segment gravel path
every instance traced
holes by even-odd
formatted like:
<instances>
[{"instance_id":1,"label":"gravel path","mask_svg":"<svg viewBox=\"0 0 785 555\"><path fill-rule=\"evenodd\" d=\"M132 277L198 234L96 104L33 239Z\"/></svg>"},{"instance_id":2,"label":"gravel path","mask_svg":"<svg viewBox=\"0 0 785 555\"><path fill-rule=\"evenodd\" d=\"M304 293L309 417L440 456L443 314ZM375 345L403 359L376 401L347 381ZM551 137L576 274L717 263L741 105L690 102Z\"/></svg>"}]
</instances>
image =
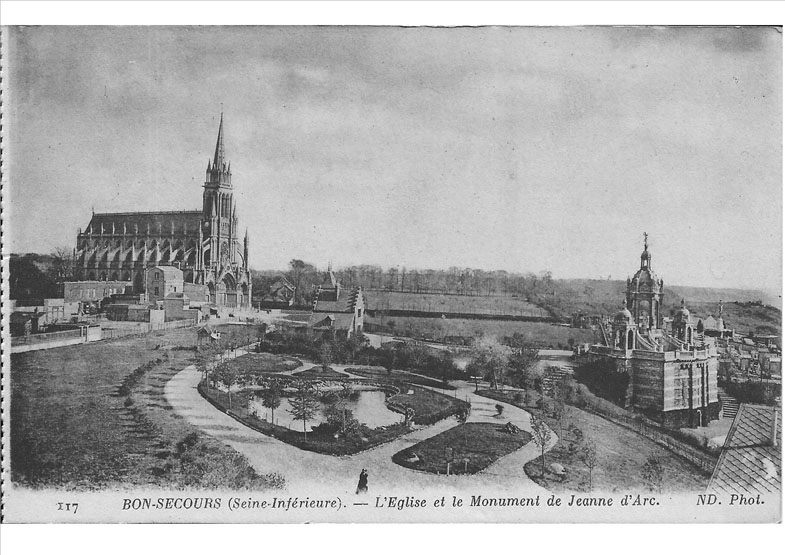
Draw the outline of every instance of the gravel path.
<instances>
[{"instance_id":1,"label":"gravel path","mask_svg":"<svg viewBox=\"0 0 785 555\"><path fill-rule=\"evenodd\" d=\"M177 374L165 385L166 398L176 412L197 428L229 445L247 457L258 473L279 472L285 476L290 490L299 490L303 487L337 487L340 491L353 493L360 470L365 467L368 471L371 490L382 487L385 493L398 490L417 492L435 488L486 493L492 489L510 494L513 488L516 496L528 496L547 493L545 489L531 481L523 471L524 464L539 455L537 446L532 441L517 451L502 458L483 471L472 476L454 476L436 475L407 469L393 463L391 458L394 453L457 425L456 419L449 418L427 427L421 428L390 442L354 455L338 457L305 451L250 429L212 406L198 393L197 388L201 375L195 366L189 366ZM503 419L496 418L495 401L475 394L473 384L454 382L457 388L455 395L472 403L470 422L512 422L523 430L530 431L529 415L525 410L506 404ZM351 367L332 367L336 370L350 375ZM294 374L306 370L314 365L306 364L294 370Z\"/></svg>"}]
</instances>

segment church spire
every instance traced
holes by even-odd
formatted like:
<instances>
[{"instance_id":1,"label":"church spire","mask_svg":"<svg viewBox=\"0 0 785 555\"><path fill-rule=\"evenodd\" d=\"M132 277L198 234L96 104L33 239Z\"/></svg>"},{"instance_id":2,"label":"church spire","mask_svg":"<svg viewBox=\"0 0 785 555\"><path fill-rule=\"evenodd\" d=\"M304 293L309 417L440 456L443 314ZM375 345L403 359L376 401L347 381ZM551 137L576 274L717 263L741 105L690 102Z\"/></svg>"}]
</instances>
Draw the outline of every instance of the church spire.
<instances>
[{"instance_id":1,"label":"church spire","mask_svg":"<svg viewBox=\"0 0 785 555\"><path fill-rule=\"evenodd\" d=\"M213 164L214 168L222 169L225 162L225 153L223 135L223 111L221 114L219 128Z\"/></svg>"}]
</instances>

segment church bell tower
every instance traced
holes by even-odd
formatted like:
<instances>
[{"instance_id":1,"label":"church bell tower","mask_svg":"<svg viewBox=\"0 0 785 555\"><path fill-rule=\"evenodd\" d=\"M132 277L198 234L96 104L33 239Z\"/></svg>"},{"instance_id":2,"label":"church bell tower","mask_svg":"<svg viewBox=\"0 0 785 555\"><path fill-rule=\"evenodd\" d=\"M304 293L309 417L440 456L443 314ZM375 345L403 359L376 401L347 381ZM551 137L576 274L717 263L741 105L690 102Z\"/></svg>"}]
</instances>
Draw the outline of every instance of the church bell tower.
<instances>
[{"instance_id":1,"label":"church bell tower","mask_svg":"<svg viewBox=\"0 0 785 555\"><path fill-rule=\"evenodd\" d=\"M208 160L203 196L203 236L209 240L206 250L204 267L209 268L219 268L227 266L235 261L235 243L238 239L235 227L236 219L231 176L231 164L227 162L224 145L223 122L223 114L221 114L218 134L213 161Z\"/></svg>"}]
</instances>

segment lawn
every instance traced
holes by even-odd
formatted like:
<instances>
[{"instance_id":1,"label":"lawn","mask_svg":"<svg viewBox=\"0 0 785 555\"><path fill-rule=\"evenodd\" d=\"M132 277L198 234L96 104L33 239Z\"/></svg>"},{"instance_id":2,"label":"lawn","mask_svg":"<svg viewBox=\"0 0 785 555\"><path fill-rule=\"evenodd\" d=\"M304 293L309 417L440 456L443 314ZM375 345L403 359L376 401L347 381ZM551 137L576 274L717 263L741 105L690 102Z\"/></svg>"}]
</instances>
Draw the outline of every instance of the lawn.
<instances>
[{"instance_id":1,"label":"lawn","mask_svg":"<svg viewBox=\"0 0 785 555\"><path fill-rule=\"evenodd\" d=\"M421 293L378 291L365 291L367 310L406 310L422 312L445 313L462 313L492 315L521 316L549 316L540 307L521 298L506 296L484 296L450 295L431 293Z\"/></svg>"},{"instance_id":2,"label":"lawn","mask_svg":"<svg viewBox=\"0 0 785 555\"><path fill-rule=\"evenodd\" d=\"M639 491L647 488L642 476L642 471L648 457L653 454L661 461L664 470L662 490L670 493L703 492L710 477L687 461L654 442L628 429L599 416L568 405L561 426L554 418L546 417L546 422L560 437L556 446L545 454L546 467L552 463L560 463L567 471L567 477L563 480L547 471L544 479L541 474L541 456L525 465L525 472L536 482L554 492L577 491L589 491L589 471L579 455L582 444L570 429L578 428L584 438L589 438L596 443L598 462L592 473L592 489L596 491ZM518 406L534 414L542 415L542 411L534 407L538 397L535 392L530 395L530 406L524 406L523 402L514 402L512 391L486 391L479 392L485 396Z\"/></svg>"},{"instance_id":3,"label":"lawn","mask_svg":"<svg viewBox=\"0 0 785 555\"><path fill-rule=\"evenodd\" d=\"M403 380L410 384L421 385L444 390L455 390L454 386L445 383L441 380L424 376L412 374L406 371L400 370L393 370L389 372L384 367L376 366L350 366L345 369L349 373L358 376L377 379L382 381L389 380L399 381Z\"/></svg>"},{"instance_id":4,"label":"lawn","mask_svg":"<svg viewBox=\"0 0 785 555\"><path fill-rule=\"evenodd\" d=\"M92 489L130 485L152 485L166 487L263 487L271 483L257 476L244 458L228 446L199 433L171 410L163 395L163 388L172 375L194 361L196 337L194 329L180 329L148 335L17 354L11 356L11 478L15 483L36 487L66 487L70 489ZM246 330L239 326L220 326L225 338L243 337Z\"/></svg>"},{"instance_id":5,"label":"lawn","mask_svg":"<svg viewBox=\"0 0 785 555\"><path fill-rule=\"evenodd\" d=\"M453 319L415 317L388 317L382 318L378 317L366 317L366 322L380 325L398 335L442 341L446 337L479 337L483 335L493 336L500 340L519 332L530 345L542 348L556 347L560 344L567 345L570 337L577 343L595 341L592 330L572 328L546 323L491 320ZM390 322L395 323L391 327Z\"/></svg>"},{"instance_id":6,"label":"lawn","mask_svg":"<svg viewBox=\"0 0 785 555\"><path fill-rule=\"evenodd\" d=\"M254 375L258 375L268 373L280 373L290 371L295 369L302 365L302 362L295 358L267 353L250 353L228 360L226 364L238 370L240 374L250 373Z\"/></svg>"},{"instance_id":7,"label":"lawn","mask_svg":"<svg viewBox=\"0 0 785 555\"><path fill-rule=\"evenodd\" d=\"M418 424L432 424L449 416L455 415L459 408L464 407L468 408L468 402L440 393L417 387L408 387L408 383L397 382L396 384L401 392L388 398L387 403L392 409L403 414L408 410L414 410L413 423Z\"/></svg>"},{"instance_id":8,"label":"lawn","mask_svg":"<svg viewBox=\"0 0 785 555\"><path fill-rule=\"evenodd\" d=\"M326 369L319 364L301 372L297 372L292 376L295 378L301 378L325 380L326 379L334 379L345 380L350 379L349 376L334 370L328 366Z\"/></svg>"},{"instance_id":9,"label":"lawn","mask_svg":"<svg viewBox=\"0 0 785 555\"><path fill-rule=\"evenodd\" d=\"M446 474L449 461L451 474L474 474L486 468L499 459L521 448L531 440L531 435L523 430L513 434L506 432L503 425L492 423L468 423L454 427L395 454L392 458L393 462L407 468L438 474Z\"/></svg>"}]
</instances>

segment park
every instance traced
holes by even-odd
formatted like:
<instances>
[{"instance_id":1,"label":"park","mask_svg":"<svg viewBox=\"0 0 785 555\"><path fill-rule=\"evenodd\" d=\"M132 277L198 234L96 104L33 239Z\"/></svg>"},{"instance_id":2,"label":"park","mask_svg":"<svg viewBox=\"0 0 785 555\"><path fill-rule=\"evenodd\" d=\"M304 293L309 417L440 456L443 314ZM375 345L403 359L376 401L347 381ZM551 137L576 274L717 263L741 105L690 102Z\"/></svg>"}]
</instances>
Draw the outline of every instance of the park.
<instances>
[{"instance_id":1,"label":"park","mask_svg":"<svg viewBox=\"0 0 785 555\"><path fill-rule=\"evenodd\" d=\"M512 347L482 344L465 369L459 369L448 352L410 341L373 349L363 340L317 336L279 327L275 332L257 324L236 323L213 326L213 335L205 337L192 328L13 355L12 480L20 485L98 489L122 485L263 490L294 487L315 481L337 483L353 489L360 469L368 469L372 487L494 486L534 495L547 492L624 490L701 491L708 479L706 473L654 442L602 416L594 406L601 402L579 383L563 389L546 377L549 363L520 341ZM645 479L643 469L656 459L655 476Z\"/></svg>"}]
</instances>

